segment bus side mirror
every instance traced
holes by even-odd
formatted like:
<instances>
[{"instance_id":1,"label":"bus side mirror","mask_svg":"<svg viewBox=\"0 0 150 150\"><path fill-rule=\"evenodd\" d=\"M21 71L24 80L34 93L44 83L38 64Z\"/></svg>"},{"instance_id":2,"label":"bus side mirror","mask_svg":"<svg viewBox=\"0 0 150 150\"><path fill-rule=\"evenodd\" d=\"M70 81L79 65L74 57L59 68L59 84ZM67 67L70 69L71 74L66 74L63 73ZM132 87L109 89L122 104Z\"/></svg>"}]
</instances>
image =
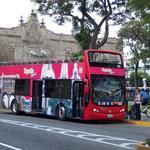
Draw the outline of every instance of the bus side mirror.
<instances>
[{"instance_id":1,"label":"bus side mirror","mask_svg":"<svg viewBox=\"0 0 150 150\"><path fill-rule=\"evenodd\" d=\"M89 84L87 79L85 79L84 82L84 93L88 93L89 91L88 92L89 88Z\"/></svg>"}]
</instances>

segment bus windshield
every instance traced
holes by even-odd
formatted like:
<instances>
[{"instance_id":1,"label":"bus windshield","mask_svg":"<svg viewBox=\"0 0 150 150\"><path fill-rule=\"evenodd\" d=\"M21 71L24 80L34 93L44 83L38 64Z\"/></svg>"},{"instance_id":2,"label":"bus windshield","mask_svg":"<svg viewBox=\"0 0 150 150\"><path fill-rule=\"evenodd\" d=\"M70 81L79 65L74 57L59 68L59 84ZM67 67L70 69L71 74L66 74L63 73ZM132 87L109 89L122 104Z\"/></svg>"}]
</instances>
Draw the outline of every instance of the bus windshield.
<instances>
[{"instance_id":1,"label":"bus windshield","mask_svg":"<svg viewBox=\"0 0 150 150\"><path fill-rule=\"evenodd\" d=\"M117 103L122 105L124 101L125 95L125 89L124 91L125 83L122 81L124 81L122 77L109 76L105 76L93 75L91 79L92 79L92 91L93 99L93 103L97 105L113 105Z\"/></svg>"},{"instance_id":2,"label":"bus windshield","mask_svg":"<svg viewBox=\"0 0 150 150\"><path fill-rule=\"evenodd\" d=\"M123 64L122 61L121 56L122 55L113 53L109 53L101 52L103 53L97 52L89 52L89 60L90 66L98 66L96 67L100 66L103 67L118 68L123 68Z\"/></svg>"}]
</instances>

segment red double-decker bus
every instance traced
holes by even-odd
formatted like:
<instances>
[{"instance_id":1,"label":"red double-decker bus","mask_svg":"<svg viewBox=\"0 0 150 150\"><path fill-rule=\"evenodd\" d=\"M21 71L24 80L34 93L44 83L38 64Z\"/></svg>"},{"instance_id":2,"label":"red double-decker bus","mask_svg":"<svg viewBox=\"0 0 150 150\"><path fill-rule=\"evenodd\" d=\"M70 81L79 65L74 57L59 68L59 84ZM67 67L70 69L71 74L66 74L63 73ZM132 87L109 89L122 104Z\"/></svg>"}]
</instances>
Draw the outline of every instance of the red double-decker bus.
<instances>
[{"instance_id":1,"label":"red double-decker bus","mask_svg":"<svg viewBox=\"0 0 150 150\"><path fill-rule=\"evenodd\" d=\"M25 63L1 64L0 69L0 74L1 102L5 108L11 108L12 112L16 114L23 112L29 113L34 112L58 117L58 119L63 120L67 118L76 118L84 120L124 120L126 114L125 81L125 70L123 64L123 58L121 53L115 51L109 50L89 50L85 50L82 62L62 62L56 63L48 61L44 63Z\"/></svg>"}]
</instances>

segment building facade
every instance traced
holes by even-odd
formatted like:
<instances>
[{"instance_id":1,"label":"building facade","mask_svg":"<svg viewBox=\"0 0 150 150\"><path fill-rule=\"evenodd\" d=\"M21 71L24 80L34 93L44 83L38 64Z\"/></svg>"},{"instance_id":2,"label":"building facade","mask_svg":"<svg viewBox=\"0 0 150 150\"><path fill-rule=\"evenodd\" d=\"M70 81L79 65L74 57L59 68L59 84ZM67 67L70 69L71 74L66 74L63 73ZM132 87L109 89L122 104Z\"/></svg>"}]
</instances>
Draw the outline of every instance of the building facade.
<instances>
[{"instance_id":1,"label":"building facade","mask_svg":"<svg viewBox=\"0 0 150 150\"><path fill-rule=\"evenodd\" d=\"M71 56L71 53L76 52L80 50L80 47L76 40L70 35L61 34L57 34L49 30L47 30L43 21L41 23L39 22L36 14L32 12L27 22L23 22L22 18L21 18L19 26L11 28L0 28L0 61L5 61L9 60L14 61L24 61L42 59L49 59L53 60L66 59L66 58ZM101 48L104 49L111 49L116 50L116 45L118 41L118 39L114 38L108 38L108 40L106 44Z\"/></svg>"}]
</instances>

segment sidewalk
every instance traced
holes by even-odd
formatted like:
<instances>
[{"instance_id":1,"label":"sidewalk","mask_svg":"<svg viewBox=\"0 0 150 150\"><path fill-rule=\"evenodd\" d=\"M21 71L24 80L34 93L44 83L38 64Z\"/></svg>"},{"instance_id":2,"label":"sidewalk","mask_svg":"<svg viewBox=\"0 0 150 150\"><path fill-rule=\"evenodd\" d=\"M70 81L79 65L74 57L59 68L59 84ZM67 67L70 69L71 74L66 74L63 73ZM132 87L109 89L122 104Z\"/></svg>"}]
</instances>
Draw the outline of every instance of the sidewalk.
<instances>
[{"instance_id":1,"label":"sidewalk","mask_svg":"<svg viewBox=\"0 0 150 150\"><path fill-rule=\"evenodd\" d=\"M148 118L145 114L141 113L141 120L133 120L129 119L127 120L129 124L132 124L141 126L150 127L150 118Z\"/></svg>"},{"instance_id":2,"label":"sidewalk","mask_svg":"<svg viewBox=\"0 0 150 150\"><path fill-rule=\"evenodd\" d=\"M10 111L12 110L8 109L0 108L0 113L12 112Z\"/></svg>"}]
</instances>

